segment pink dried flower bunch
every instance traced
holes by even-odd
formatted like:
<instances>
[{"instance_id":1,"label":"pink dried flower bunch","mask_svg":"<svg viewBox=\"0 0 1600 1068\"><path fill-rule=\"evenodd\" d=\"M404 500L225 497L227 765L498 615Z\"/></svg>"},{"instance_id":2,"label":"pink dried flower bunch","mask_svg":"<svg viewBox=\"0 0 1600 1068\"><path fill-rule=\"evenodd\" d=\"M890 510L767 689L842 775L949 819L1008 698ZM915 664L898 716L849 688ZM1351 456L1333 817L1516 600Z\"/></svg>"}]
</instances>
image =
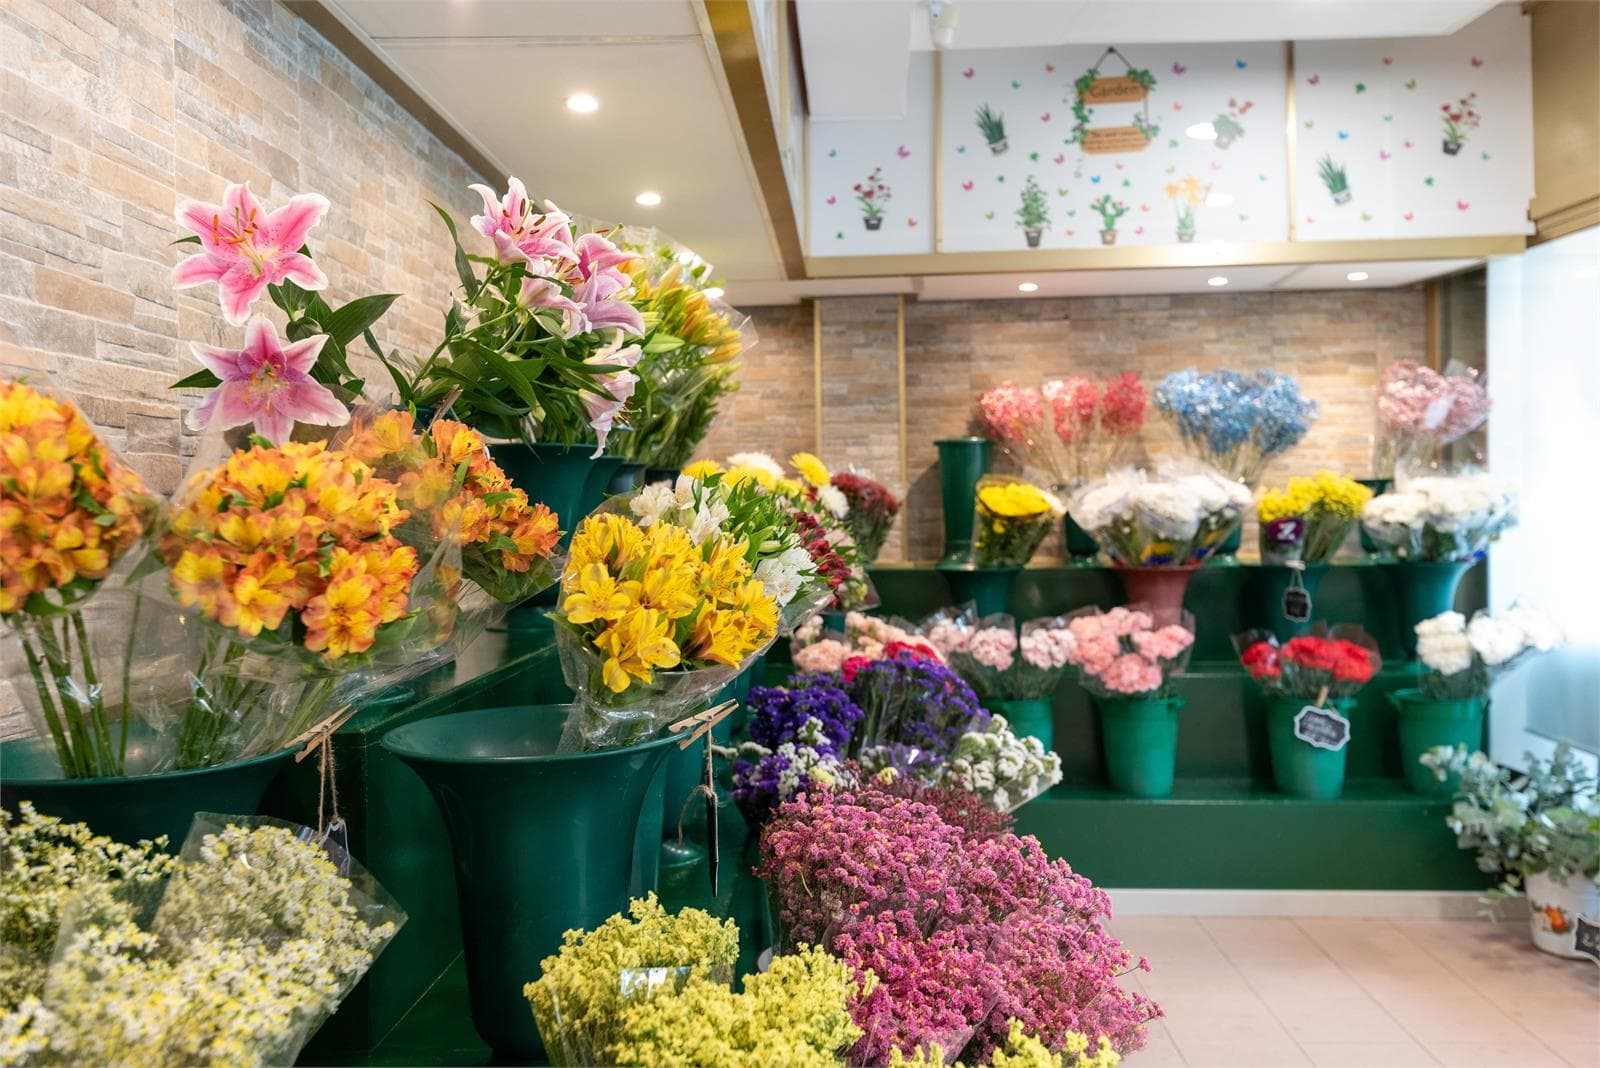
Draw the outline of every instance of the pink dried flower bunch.
<instances>
[{"instance_id":1,"label":"pink dried flower bunch","mask_svg":"<svg viewBox=\"0 0 1600 1068\"><path fill-rule=\"evenodd\" d=\"M1067 626L1076 642L1068 661L1079 669L1084 687L1101 697L1164 696L1172 675L1183 668L1194 642L1193 618L1186 613L1153 612L1134 607L1119 606L1104 613L1095 608L1071 617Z\"/></svg>"},{"instance_id":2,"label":"pink dried flower bunch","mask_svg":"<svg viewBox=\"0 0 1600 1068\"><path fill-rule=\"evenodd\" d=\"M1387 472L1394 460L1417 457L1455 441L1481 426L1487 420L1491 402L1484 384L1469 373L1444 374L1410 360L1401 360L1388 365L1381 378L1376 407L1392 455L1383 466Z\"/></svg>"},{"instance_id":3,"label":"pink dried flower bunch","mask_svg":"<svg viewBox=\"0 0 1600 1068\"><path fill-rule=\"evenodd\" d=\"M1054 432L1063 444L1071 444L1095 435L1119 438L1137 434L1143 425L1148 396L1136 372L1124 372L1108 377L1101 384L1086 376L1073 376L1045 381L1041 393L1050 408Z\"/></svg>"},{"instance_id":4,"label":"pink dried flower bunch","mask_svg":"<svg viewBox=\"0 0 1600 1068\"><path fill-rule=\"evenodd\" d=\"M1045 413L1044 400L1039 390L1032 387L1018 386L1009 381L980 394L977 403L978 414L987 436L1006 445L1029 445L1037 434Z\"/></svg>"},{"instance_id":5,"label":"pink dried flower bunch","mask_svg":"<svg viewBox=\"0 0 1600 1068\"><path fill-rule=\"evenodd\" d=\"M1059 1050L1072 1030L1107 1039L1122 1053L1143 1045L1143 1022L1161 1012L1151 1000L1117 987L1117 976L1137 963L1100 923L1111 914L1109 898L1061 860L1050 860L1035 839L989 828L968 831L946 820L937 805L902 795L893 788L871 783L857 790L809 790L782 806L762 837L758 875L766 880L793 940L820 942L863 973L871 970L878 980L875 990L852 1007L852 1015L865 1034L848 1059L852 1063L881 1063L893 1048L909 1054L920 1044L966 1040L963 1060L984 1064L1015 1018L1049 1047Z\"/></svg>"}]
</instances>

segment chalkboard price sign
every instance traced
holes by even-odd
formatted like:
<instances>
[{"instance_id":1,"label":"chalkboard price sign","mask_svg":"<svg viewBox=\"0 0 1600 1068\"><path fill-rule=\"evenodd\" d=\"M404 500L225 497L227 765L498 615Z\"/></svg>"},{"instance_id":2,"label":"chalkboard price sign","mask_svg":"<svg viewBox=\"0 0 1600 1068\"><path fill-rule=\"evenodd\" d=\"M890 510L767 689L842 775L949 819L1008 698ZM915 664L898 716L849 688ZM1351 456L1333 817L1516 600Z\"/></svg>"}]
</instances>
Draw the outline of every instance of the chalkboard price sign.
<instances>
[{"instance_id":1,"label":"chalkboard price sign","mask_svg":"<svg viewBox=\"0 0 1600 1068\"><path fill-rule=\"evenodd\" d=\"M1302 586L1292 586L1284 591L1282 602L1282 612L1285 619L1294 622L1305 622L1311 618L1312 610L1312 601L1309 591Z\"/></svg>"},{"instance_id":2,"label":"chalkboard price sign","mask_svg":"<svg viewBox=\"0 0 1600 1068\"><path fill-rule=\"evenodd\" d=\"M1600 926L1581 916L1576 919L1575 932L1575 950L1580 954L1589 956L1600 964Z\"/></svg>"},{"instance_id":3,"label":"chalkboard price sign","mask_svg":"<svg viewBox=\"0 0 1600 1068\"><path fill-rule=\"evenodd\" d=\"M1336 711L1307 704L1296 716L1294 722L1294 735L1300 740L1315 747L1331 751L1341 750L1348 744L1350 733L1350 722Z\"/></svg>"}]
</instances>

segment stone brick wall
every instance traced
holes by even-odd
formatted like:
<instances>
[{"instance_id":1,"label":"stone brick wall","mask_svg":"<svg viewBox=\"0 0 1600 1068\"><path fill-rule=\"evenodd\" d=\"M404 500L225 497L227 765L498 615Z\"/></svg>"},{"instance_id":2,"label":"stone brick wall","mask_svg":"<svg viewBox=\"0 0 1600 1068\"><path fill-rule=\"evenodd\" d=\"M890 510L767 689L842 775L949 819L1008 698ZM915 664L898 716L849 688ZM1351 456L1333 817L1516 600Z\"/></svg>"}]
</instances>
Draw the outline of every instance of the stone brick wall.
<instances>
[{"instance_id":1,"label":"stone brick wall","mask_svg":"<svg viewBox=\"0 0 1600 1068\"><path fill-rule=\"evenodd\" d=\"M1302 444L1268 468L1268 482L1327 466L1359 477L1371 475L1372 399L1379 370L1395 358L1425 359L1425 301L1421 289L1223 294L995 301L905 303L906 471L900 471L896 296L821 300L822 426L820 453L835 468L855 463L910 492L900 531L886 545L883 560L931 561L941 553L942 523L933 440L969 432L973 401L979 392L1008 378L1023 383L1077 371L1099 375L1136 369L1151 387L1162 374L1185 367L1250 369L1270 367L1296 375L1322 414ZM740 448L761 448L781 458L800 447L817 448L811 307L756 308L752 314L763 339L746 357L745 383L734 409L720 417L701 455L720 456ZM1179 453L1179 445L1161 420L1150 418L1135 460ZM1057 535L1041 549L1040 560L1062 555ZM1246 546L1253 545L1253 528L1246 528Z\"/></svg>"},{"instance_id":2,"label":"stone brick wall","mask_svg":"<svg viewBox=\"0 0 1600 1068\"><path fill-rule=\"evenodd\" d=\"M454 276L446 233L427 203L431 200L460 213L477 205L466 185L482 179L312 29L271 0L6 0L0 15L0 371L51 382L78 403L137 468L162 490L175 486L195 438L182 427L182 414L201 399L196 391L170 392L167 384L197 368L188 344L238 342L242 332L223 323L213 287L176 292L169 286L169 269L181 256L172 212L185 196L218 202L228 181L248 181L269 209L297 192L319 191L333 206L309 241L331 284L327 297L336 303L373 291L405 294L377 330L380 342L406 351L431 350Z\"/></svg>"}]
</instances>

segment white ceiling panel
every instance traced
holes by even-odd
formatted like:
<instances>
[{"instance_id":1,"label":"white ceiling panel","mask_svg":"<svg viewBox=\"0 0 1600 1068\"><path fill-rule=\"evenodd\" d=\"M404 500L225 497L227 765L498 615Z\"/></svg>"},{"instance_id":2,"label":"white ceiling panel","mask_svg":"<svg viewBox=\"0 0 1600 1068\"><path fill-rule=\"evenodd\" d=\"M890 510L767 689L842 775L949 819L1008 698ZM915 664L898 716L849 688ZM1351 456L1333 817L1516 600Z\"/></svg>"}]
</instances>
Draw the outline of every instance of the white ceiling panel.
<instances>
[{"instance_id":1,"label":"white ceiling panel","mask_svg":"<svg viewBox=\"0 0 1600 1068\"><path fill-rule=\"evenodd\" d=\"M798 18L806 76L807 101L812 119L839 119L895 117L905 115L908 71L914 13L926 24L926 5L908 0L851 0L845 3L817 0L798 5Z\"/></svg>"},{"instance_id":2,"label":"white ceiling panel","mask_svg":"<svg viewBox=\"0 0 1600 1068\"><path fill-rule=\"evenodd\" d=\"M531 37L550 39L582 37L619 40L676 36L698 36L700 31L692 4L677 0L421 0L338 0L338 6L374 39L441 37L501 39Z\"/></svg>"}]
</instances>

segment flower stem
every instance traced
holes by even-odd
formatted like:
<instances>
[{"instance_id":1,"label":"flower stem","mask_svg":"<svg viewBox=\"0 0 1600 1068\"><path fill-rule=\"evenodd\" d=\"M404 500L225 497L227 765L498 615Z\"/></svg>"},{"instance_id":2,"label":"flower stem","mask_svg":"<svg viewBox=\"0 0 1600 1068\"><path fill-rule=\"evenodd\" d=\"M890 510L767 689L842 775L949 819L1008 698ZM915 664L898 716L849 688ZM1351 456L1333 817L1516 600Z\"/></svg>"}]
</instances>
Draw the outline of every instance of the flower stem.
<instances>
[{"instance_id":1,"label":"flower stem","mask_svg":"<svg viewBox=\"0 0 1600 1068\"><path fill-rule=\"evenodd\" d=\"M31 642L24 638L20 642L42 706L47 727L51 733L63 774L68 777L77 777L78 771L71 747L68 743L49 683L44 675L39 654L34 649Z\"/></svg>"},{"instance_id":2,"label":"flower stem","mask_svg":"<svg viewBox=\"0 0 1600 1068\"><path fill-rule=\"evenodd\" d=\"M63 650L64 642L58 639L51 624L47 622L40 628L42 648L61 703L62 717L70 737L75 758L75 777L92 777L95 769L95 751L83 718L82 708L73 692L75 685L68 664L68 659Z\"/></svg>"},{"instance_id":3,"label":"flower stem","mask_svg":"<svg viewBox=\"0 0 1600 1068\"><path fill-rule=\"evenodd\" d=\"M97 753L98 773L102 775L122 775L122 767L115 757L105 713L104 694L93 664L86 626L80 613L71 614L72 629L76 637L82 664L89 705L90 725L93 730Z\"/></svg>"},{"instance_id":4,"label":"flower stem","mask_svg":"<svg viewBox=\"0 0 1600 1068\"><path fill-rule=\"evenodd\" d=\"M142 590L136 591L127 640L124 650L121 680L121 733L117 764L119 773L125 773L130 713L132 706L130 680L135 637L137 633L140 610L142 606Z\"/></svg>"}]
</instances>

